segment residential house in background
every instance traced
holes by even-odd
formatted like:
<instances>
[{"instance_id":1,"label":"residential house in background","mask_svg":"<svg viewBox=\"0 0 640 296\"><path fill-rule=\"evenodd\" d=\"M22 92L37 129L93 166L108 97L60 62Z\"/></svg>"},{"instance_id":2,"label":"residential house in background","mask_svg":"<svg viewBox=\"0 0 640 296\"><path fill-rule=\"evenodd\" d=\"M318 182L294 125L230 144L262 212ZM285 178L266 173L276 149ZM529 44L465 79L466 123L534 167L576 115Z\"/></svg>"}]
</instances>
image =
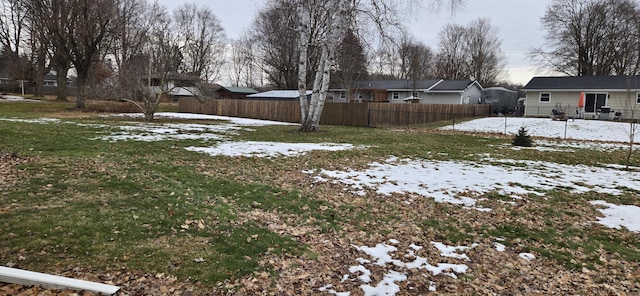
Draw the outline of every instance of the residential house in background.
<instances>
[{"instance_id":1,"label":"residential house in background","mask_svg":"<svg viewBox=\"0 0 640 296\"><path fill-rule=\"evenodd\" d=\"M220 86L218 89L214 90L214 98L219 99L245 99L247 95L257 94L259 92L253 88L245 87L228 87Z\"/></svg>"},{"instance_id":2,"label":"residential house in background","mask_svg":"<svg viewBox=\"0 0 640 296\"><path fill-rule=\"evenodd\" d=\"M0 73L0 84L8 84L10 81L10 79L7 74L3 73Z\"/></svg>"},{"instance_id":3,"label":"residential house in background","mask_svg":"<svg viewBox=\"0 0 640 296\"><path fill-rule=\"evenodd\" d=\"M57 77L55 72L48 72L44 77L43 85L46 86L52 86L57 87L58 85ZM68 77L66 80L66 86L71 86L72 82Z\"/></svg>"},{"instance_id":4,"label":"residential house in background","mask_svg":"<svg viewBox=\"0 0 640 296\"><path fill-rule=\"evenodd\" d=\"M186 97L203 96L203 91L199 85L201 80L197 77L190 74L177 73L166 75L164 78L159 75L151 75L151 77L141 77L142 83L146 84L150 83L152 92L157 93L161 92L161 87L164 87L166 92L164 95L171 98L175 101L180 97ZM164 82L166 85L161 85ZM163 79L167 80L162 81Z\"/></svg>"},{"instance_id":5,"label":"residential house in background","mask_svg":"<svg viewBox=\"0 0 640 296\"><path fill-rule=\"evenodd\" d=\"M358 81L354 82L351 89L330 89L328 96L334 102L347 102L347 92L352 102L379 102L402 103L441 104L479 104L483 88L477 81L471 80L454 80L432 79L430 80L390 80Z\"/></svg>"},{"instance_id":6,"label":"residential house in background","mask_svg":"<svg viewBox=\"0 0 640 296\"><path fill-rule=\"evenodd\" d=\"M545 117L553 114L555 110L565 112L568 117L574 117L590 119L630 119L633 113L636 119L640 117L640 80L640 76L567 76L565 77L534 77L522 90L526 92L526 103L525 116Z\"/></svg>"}]
</instances>

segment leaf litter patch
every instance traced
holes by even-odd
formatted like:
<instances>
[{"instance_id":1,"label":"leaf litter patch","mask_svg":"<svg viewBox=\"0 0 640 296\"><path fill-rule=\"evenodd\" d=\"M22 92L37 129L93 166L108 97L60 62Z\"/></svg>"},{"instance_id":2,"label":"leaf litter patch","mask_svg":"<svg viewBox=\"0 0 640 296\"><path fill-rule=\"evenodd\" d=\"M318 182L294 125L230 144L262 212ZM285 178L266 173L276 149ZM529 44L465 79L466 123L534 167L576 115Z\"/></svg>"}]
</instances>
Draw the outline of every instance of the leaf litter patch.
<instances>
[{"instance_id":1,"label":"leaf litter patch","mask_svg":"<svg viewBox=\"0 0 640 296\"><path fill-rule=\"evenodd\" d=\"M401 243L393 238L385 243L380 243L373 247L352 245L354 248L365 254L367 258L359 257L354 260L360 264L349 267L349 274L343 275L341 282L348 281L362 283L359 287L365 295L394 295L402 290L397 283L406 281L408 278L407 273L422 272L423 276L428 278L443 275L457 279L459 274L466 273L469 268L465 263L450 263L444 262L433 265L428 262L429 258L418 256L417 252L426 248L412 243L407 250L399 253L397 245ZM463 262L471 261L464 252L479 245L475 244L468 246L450 246L437 242L431 242L432 246L437 249L441 257L450 258ZM349 296L351 292L339 292L332 289L333 285L329 284L318 288L319 291L342 296ZM430 281L428 291L436 291L437 287L434 281ZM382 279L376 283L373 277Z\"/></svg>"}]
</instances>

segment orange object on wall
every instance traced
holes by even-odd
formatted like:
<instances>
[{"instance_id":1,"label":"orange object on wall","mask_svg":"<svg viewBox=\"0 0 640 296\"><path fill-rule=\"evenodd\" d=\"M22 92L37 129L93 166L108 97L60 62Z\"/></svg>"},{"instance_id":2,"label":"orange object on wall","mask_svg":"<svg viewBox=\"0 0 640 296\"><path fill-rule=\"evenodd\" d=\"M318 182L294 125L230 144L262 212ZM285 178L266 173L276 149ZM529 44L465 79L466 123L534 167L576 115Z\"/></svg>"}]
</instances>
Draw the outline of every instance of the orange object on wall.
<instances>
[{"instance_id":1,"label":"orange object on wall","mask_svg":"<svg viewBox=\"0 0 640 296\"><path fill-rule=\"evenodd\" d=\"M584 92L581 92L580 95L578 103L578 107L581 108L583 108L585 104L585 96Z\"/></svg>"}]
</instances>

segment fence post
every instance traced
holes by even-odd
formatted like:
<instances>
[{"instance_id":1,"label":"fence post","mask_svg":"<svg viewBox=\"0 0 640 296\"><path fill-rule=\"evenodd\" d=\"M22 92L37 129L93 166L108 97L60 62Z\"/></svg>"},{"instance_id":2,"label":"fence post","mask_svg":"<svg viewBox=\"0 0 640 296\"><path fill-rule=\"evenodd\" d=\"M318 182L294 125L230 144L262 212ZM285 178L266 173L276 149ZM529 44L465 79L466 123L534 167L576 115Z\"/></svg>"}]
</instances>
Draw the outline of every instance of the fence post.
<instances>
[{"instance_id":1,"label":"fence post","mask_svg":"<svg viewBox=\"0 0 640 296\"><path fill-rule=\"evenodd\" d=\"M367 102L366 104L367 108L366 106L367 112L367 124L366 122L367 127L371 127L371 107L369 103Z\"/></svg>"},{"instance_id":2,"label":"fence post","mask_svg":"<svg viewBox=\"0 0 640 296\"><path fill-rule=\"evenodd\" d=\"M455 122L456 117L456 113L454 111L452 115L453 122L452 125L452 130L455 130L455 124L456 120Z\"/></svg>"}]
</instances>

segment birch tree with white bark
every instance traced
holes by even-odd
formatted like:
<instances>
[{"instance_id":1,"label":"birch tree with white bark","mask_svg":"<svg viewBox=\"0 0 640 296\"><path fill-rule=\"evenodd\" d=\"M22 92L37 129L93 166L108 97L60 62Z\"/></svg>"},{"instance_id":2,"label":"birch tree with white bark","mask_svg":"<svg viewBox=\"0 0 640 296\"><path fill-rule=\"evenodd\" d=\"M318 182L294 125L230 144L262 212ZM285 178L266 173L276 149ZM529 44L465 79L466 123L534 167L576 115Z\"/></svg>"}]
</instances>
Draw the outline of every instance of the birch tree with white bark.
<instances>
[{"instance_id":1,"label":"birch tree with white bark","mask_svg":"<svg viewBox=\"0 0 640 296\"><path fill-rule=\"evenodd\" d=\"M333 66L335 53L345 31L357 18L356 14L371 18L382 35L385 34L386 25L395 26L399 25L393 16L397 15L394 8L396 1L386 0L338 0L316 1L297 0L299 19L298 30L299 63L298 76L298 85L301 115L301 131L318 131L320 119L325 102L330 80L331 70ZM308 55L310 46L319 47L321 54L316 69L309 69ZM431 0L426 2L439 6L446 3L451 10L465 2L465 0ZM314 71L311 98L307 99L307 70ZM406 3L419 5L422 1L415 0L407 0ZM318 29L312 34L311 27Z\"/></svg>"}]
</instances>

